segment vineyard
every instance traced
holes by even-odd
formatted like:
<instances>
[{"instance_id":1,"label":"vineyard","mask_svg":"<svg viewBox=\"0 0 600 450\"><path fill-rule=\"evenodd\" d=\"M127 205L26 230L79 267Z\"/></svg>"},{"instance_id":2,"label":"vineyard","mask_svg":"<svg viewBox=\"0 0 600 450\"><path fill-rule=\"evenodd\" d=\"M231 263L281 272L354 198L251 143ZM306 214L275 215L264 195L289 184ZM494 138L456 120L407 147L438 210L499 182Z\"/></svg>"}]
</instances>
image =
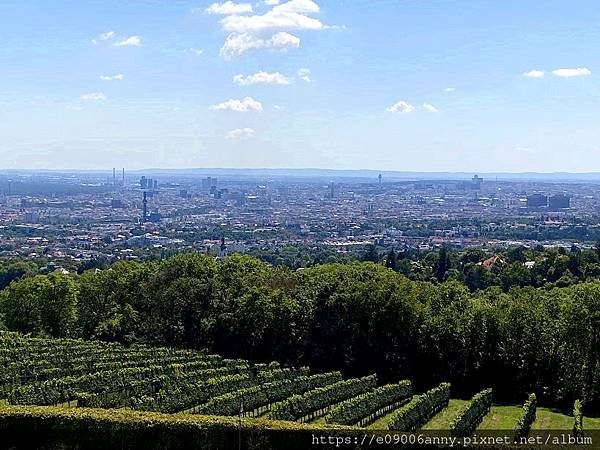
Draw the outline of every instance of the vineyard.
<instances>
[{"instance_id":1,"label":"vineyard","mask_svg":"<svg viewBox=\"0 0 600 450\"><path fill-rule=\"evenodd\" d=\"M206 439L214 440L216 448L220 448L218 434L227 442L235 440L235 431L244 428L249 436L260 435L262 439L279 439L282 430L302 437L304 432L319 430L353 432L364 430L414 431L431 428L432 424L454 436L466 436L483 429L490 429L489 423L500 411L493 404L493 392L489 388L477 393L469 400L458 404L451 397L451 385L445 382L420 394L414 392L412 382L405 380L379 386L376 374L345 380L340 372L313 373L308 367L282 367L279 363L259 364L188 350L134 345L126 347L114 343L61 339L32 338L10 333L0 333L0 432L36 430L47 430L48 436L65 426L68 430L82 430L93 422L97 433L103 427L111 427L110 435L132 431L147 421L164 428L157 440L185 438L194 435L206 445ZM532 393L510 420L500 420L498 428L509 431L515 439L527 437L538 421L536 396ZM600 428L600 420L585 417L582 403L577 401L572 412L561 416L569 426L561 428L574 436L584 436L587 430ZM246 440L246 446L252 449L252 443Z\"/></svg>"}]
</instances>

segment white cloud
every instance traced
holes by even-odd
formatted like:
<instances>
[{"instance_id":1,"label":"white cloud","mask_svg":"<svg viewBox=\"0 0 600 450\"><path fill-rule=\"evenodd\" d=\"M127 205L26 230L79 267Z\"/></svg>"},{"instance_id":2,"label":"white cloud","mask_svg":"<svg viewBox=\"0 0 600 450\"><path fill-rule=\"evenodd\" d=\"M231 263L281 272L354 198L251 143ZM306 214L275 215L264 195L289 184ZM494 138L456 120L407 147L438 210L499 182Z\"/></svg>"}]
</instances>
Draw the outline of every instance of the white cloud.
<instances>
[{"instance_id":1,"label":"white cloud","mask_svg":"<svg viewBox=\"0 0 600 450\"><path fill-rule=\"evenodd\" d=\"M204 52L204 50L200 49L192 48L188 48L184 50L186 53L190 53L198 56L202 55Z\"/></svg>"},{"instance_id":2,"label":"white cloud","mask_svg":"<svg viewBox=\"0 0 600 450\"><path fill-rule=\"evenodd\" d=\"M268 84L289 85L292 81L287 77L279 72L269 73L264 71L260 71L254 74L246 76L239 74L234 76L233 82L242 86L250 85L255 84Z\"/></svg>"},{"instance_id":3,"label":"white cloud","mask_svg":"<svg viewBox=\"0 0 600 450\"><path fill-rule=\"evenodd\" d=\"M287 2L273 8L273 12L296 13L305 14L314 13L318 13L320 10L319 6L312 0L291 0Z\"/></svg>"},{"instance_id":4,"label":"white cloud","mask_svg":"<svg viewBox=\"0 0 600 450\"><path fill-rule=\"evenodd\" d=\"M223 3L214 3L212 4L204 11L209 14L215 14L228 15L250 13L253 11L252 5L248 3L235 3L231 1L227 1Z\"/></svg>"},{"instance_id":5,"label":"white cloud","mask_svg":"<svg viewBox=\"0 0 600 450\"><path fill-rule=\"evenodd\" d=\"M301 39L289 33L294 30L322 30L328 28L319 20L309 15L320 12L320 6L313 0L292 0L282 3L277 0L267 0L263 2L272 8L263 14L243 15L239 13L230 13L220 20L223 30L230 32L222 48L220 53L223 58L228 59L241 55L249 50L268 49L285 49L299 47Z\"/></svg>"},{"instance_id":6,"label":"white cloud","mask_svg":"<svg viewBox=\"0 0 600 450\"><path fill-rule=\"evenodd\" d=\"M439 112L439 109L438 109L433 105L429 103L424 103L423 106L423 108L430 112L437 113Z\"/></svg>"},{"instance_id":7,"label":"white cloud","mask_svg":"<svg viewBox=\"0 0 600 450\"><path fill-rule=\"evenodd\" d=\"M226 59L231 59L251 50L267 49L278 50L286 50L289 48L296 48L300 46L300 39L292 34L284 32L278 32L269 39L264 39L248 33L237 34L233 33L228 36L223 46L220 50L220 55Z\"/></svg>"},{"instance_id":8,"label":"white cloud","mask_svg":"<svg viewBox=\"0 0 600 450\"><path fill-rule=\"evenodd\" d=\"M591 75L591 71L587 68L583 67L584 68L562 68L551 71L555 76L567 78L571 77L586 76Z\"/></svg>"},{"instance_id":9,"label":"white cloud","mask_svg":"<svg viewBox=\"0 0 600 450\"><path fill-rule=\"evenodd\" d=\"M270 31L295 30L319 30L323 29L323 24L318 20L296 12L275 12L275 9L286 5L284 4L276 7L263 15L245 16L233 15L225 17L221 21L224 30L236 33L252 33L257 34Z\"/></svg>"},{"instance_id":10,"label":"white cloud","mask_svg":"<svg viewBox=\"0 0 600 450\"><path fill-rule=\"evenodd\" d=\"M109 32L102 33L99 35L99 39L103 41L109 40L113 38L115 36L115 32L113 31L107 31Z\"/></svg>"},{"instance_id":11,"label":"white cloud","mask_svg":"<svg viewBox=\"0 0 600 450\"><path fill-rule=\"evenodd\" d=\"M448 87L444 89L444 92L454 92L456 89L453 87Z\"/></svg>"},{"instance_id":12,"label":"white cloud","mask_svg":"<svg viewBox=\"0 0 600 450\"><path fill-rule=\"evenodd\" d=\"M258 111L262 111L263 109L262 105L259 101L255 100L251 97L246 97L242 100L236 99L231 99L213 106L210 108L213 110L229 110L237 112Z\"/></svg>"},{"instance_id":13,"label":"white cloud","mask_svg":"<svg viewBox=\"0 0 600 450\"><path fill-rule=\"evenodd\" d=\"M118 47L129 46L140 46L141 44L141 38L138 36L131 36L124 39L114 43L113 45Z\"/></svg>"},{"instance_id":14,"label":"white cloud","mask_svg":"<svg viewBox=\"0 0 600 450\"><path fill-rule=\"evenodd\" d=\"M89 93L81 95L80 99L84 100L89 101L101 101L106 100L106 95L100 92L92 92L94 93Z\"/></svg>"},{"instance_id":15,"label":"white cloud","mask_svg":"<svg viewBox=\"0 0 600 450\"><path fill-rule=\"evenodd\" d=\"M311 75L311 70L307 68L302 68L298 70L297 74L299 78L306 82L312 82Z\"/></svg>"},{"instance_id":16,"label":"white cloud","mask_svg":"<svg viewBox=\"0 0 600 450\"><path fill-rule=\"evenodd\" d=\"M101 75L100 78L101 80L106 81L120 81L124 79L124 75L122 74L117 74L115 75Z\"/></svg>"},{"instance_id":17,"label":"white cloud","mask_svg":"<svg viewBox=\"0 0 600 450\"><path fill-rule=\"evenodd\" d=\"M232 140L236 140L254 137L255 133L255 130L251 128L238 128L240 129L235 129L228 132L226 136L226 139Z\"/></svg>"},{"instance_id":18,"label":"white cloud","mask_svg":"<svg viewBox=\"0 0 600 450\"><path fill-rule=\"evenodd\" d=\"M415 107L412 105L406 102L406 101L401 100L386 109L388 112L402 114L406 114L411 113L415 111Z\"/></svg>"},{"instance_id":19,"label":"white cloud","mask_svg":"<svg viewBox=\"0 0 600 450\"><path fill-rule=\"evenodd\" d=\"M525 77L532 78L540 78L544 77L545 73L544 71L540 70L533 70L523 73L524 78Z\"/></svg>"}]
</instances>

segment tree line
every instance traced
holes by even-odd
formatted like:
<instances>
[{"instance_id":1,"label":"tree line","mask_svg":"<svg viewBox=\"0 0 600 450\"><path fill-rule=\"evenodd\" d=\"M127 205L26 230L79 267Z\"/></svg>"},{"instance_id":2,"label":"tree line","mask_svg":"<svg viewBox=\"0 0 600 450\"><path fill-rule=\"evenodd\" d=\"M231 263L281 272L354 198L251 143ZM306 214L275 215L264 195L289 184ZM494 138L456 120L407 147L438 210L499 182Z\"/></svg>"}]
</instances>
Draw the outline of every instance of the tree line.
<instances>
[{"instance_id":1,"label":"tree line","mask_svg":"<svg viewBox=\"0 0 600 450\"><path fill-rule=\"evenodd\" d=\"M413 250L391 250L383 252L373 245L367 247L361 256L361 260L377 262L405 275L412 280L439 282L454 280L465 284L472 291L483 290L495 285L506 291L515 286L552 287L564 287L586 281L594 281L600 279L600 242L592 249L581 249L574 245L568 250L563 247L545 248L540 245L533 248L517 247L506 249L490 249L470 248L463 250L455 250L443 247L441 249L424 252Z\"/></svg>"},{"instance_id":2,"label":"tree line","mask_svg":"<svg viewBox=\"0 0 600 450\"><path fill-rule=\"evenodd\" d=\"M131 343L137 342L202 349L228 356L260 361L277 361L297 367L307 365L322 371L342 370L346 376L362 376L377 372L381 382L412 379L417 390L424 390L445 380L453 384L453 395L469 397L479 388L493 387L497 401L517 401L535 391L542 404L568 407L581 398L588 412L600 410L600 282L590 281L564 287L512 287L506 291L497 286L471 292L465 284L455 280L439 282L413 280L381 264L363 262L324 264L300 270L272 266L248 256L236 255L218 260L203 254L192 253L152 262L120 262L104 270L89 270L80 275L56 273L18 277L0 292L0 328L43 336L74 337Z\"/></svg>"}]
</instances>

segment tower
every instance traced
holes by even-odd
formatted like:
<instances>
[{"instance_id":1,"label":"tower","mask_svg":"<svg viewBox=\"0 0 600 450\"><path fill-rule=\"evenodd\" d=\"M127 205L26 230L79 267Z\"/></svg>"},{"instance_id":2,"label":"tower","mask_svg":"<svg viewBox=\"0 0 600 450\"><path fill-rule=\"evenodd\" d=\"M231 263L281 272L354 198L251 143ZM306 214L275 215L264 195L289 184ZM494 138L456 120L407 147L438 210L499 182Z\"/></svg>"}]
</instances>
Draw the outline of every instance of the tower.
<instances>
[{"instance_id":1,"label":"tower","mask_svg":"<svg viewBox=\"0 0 600 450\"><path fill-rule=\"evenodd\" d=\"M117 182L116 184L116 168L113 168L113 186L116 186Z\"/></svg>"},{"instance_id":2,"label":"tower","mask_svg":"<svg viewBox=\"0 0 600 450\"><path fill-rule=\"evenodd\" d=\"M220 251L220 257L223 257L227 256L227 246L225 243L225 239L223 236L221 240Z\"/></svg>"},{"instance_id":3,"label":"tower","mask_svg":"<svg viewBox=\"0 0 600 450\"><path fill-rule=\"evenodd\" d=\"M381 172L378 176L378 181L380 186L382 183L382 175Z\"/></svg>"},{"instance_id":4,"label":"tower","mask_svg":"<svg viewBox=\"0 0 600 450\"><path fill-rule=\"evenodd\" d=\"M147 194L144 190L143 194L143 198L142 217L142 221L144 224L147 220Z\"/></svg>"},{"instance_id":5,"label":"tower","mask_svg":"<svg viewBox=\"0 0 600 450\"><path fill-rule=\"evenodd\" d=\"M125 186L125 168L123 168L122 171L122 186Z\"/></svg>"}]
</instances>

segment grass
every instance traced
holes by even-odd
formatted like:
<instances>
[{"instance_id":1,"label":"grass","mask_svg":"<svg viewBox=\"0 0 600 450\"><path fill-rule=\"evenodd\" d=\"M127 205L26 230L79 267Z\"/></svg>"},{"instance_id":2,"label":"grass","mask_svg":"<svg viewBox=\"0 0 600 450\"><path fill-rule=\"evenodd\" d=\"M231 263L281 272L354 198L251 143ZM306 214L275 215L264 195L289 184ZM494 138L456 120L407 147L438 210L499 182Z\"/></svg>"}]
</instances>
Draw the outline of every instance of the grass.
<instances>
[{"instance_id":1,"label":"grass","mask_svg":"<svg viewBox=\"0 0 600 450\"><path fill-rule=\"evenodd\" d=\"M567 415L557 410L542 407L538 407L536 411L536 419L532 426L532 430L572 430L574 422L573 417Z\"/></svg>"},{"instance_id":2,"label":"grass","mask_svg":"<svg viewBox=\"0 0 600 450\"><path fill-rule=\"evenodd\" d=\"M493 405L491 410L484 418L477 430L513 430L522 414L522 405ZM573 417L560 411L549 408L537 407L536 418L531 430L573 430ZM456 417L461 407L466 404L468 400L451 399L448 406L429 421L422 429L427 430L448 430L452 419ZM376 430L387 430L390 418L394 410L371 424L366 428ZM600 417L584 417L584 430L600 430ZM319 423L324 419L317 419L314 423Z\"/></svg>"},{"instance_id":3,"label":"grass","mask_svg":"<svg viewBox=\"0 0 600 450\"><path fill-rule=\"evenodd\" d=\"M477 430L513 430L522 413L522 409L520 405L514 406L493 406L490 413L484 419ZM573 427L573 417L561 411L552 408L538 407L536 411L536 419L531 430L560 430L571 431ZM593 430L600 429L600 418L584 417L584 430Z\"/></svg>"},{"instance_id":4,"label":"grass","mask_svg":"<svg viewBox=\"0 0 600 450\"><path fill-rule=\"evenodd\" d=\"M600 417L585 417L584 415L583 421L584 433L586 429L589 430L600 430Z\"/></svg>"},{"instance_id":5,"label":"grass","mask_svg":"<svg viewBox=\"0 0 600 450\"><path fill-rule=\"evenodd\" d=\"M515 406L492 406L491 410L484 418L482 422L476 430L514 430L517 423L523 413L522 405L517 405Z\"/></svg>"},{"instance_id":6,"label":"grass","mask_svg":"<svg viewBox=\"0 0 600 450\"><path fill-rule=\"evenodd\" d=\"M468 400L452 399L449 402L448 406L441 411L430 420L422 429L425 430L449 430L451 421L457 416L463 406L468 403Z\"/></svg>"}]
</instances>

